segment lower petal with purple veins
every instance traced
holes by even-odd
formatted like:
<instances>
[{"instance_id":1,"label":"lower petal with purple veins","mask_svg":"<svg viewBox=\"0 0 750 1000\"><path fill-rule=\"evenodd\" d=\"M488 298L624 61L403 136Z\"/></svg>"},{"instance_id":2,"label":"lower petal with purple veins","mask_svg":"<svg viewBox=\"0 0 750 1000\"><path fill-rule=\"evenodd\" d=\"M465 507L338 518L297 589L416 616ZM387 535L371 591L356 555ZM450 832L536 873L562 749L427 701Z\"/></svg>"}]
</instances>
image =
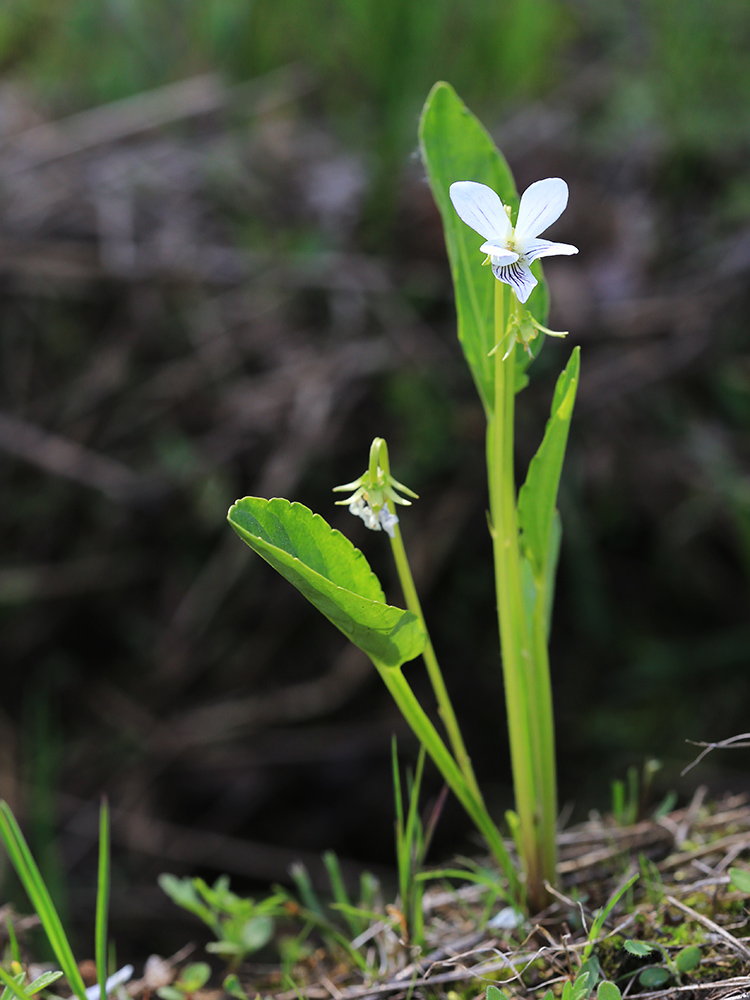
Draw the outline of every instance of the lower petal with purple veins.
<instances>
[{"instance_id":1,"label":"lower petal with purple veins","mask_svg":"<svg viewBox=\"0 0 750 1000\"><path fill-rule=\"evenodd\" d=\"M493 264L492 269L494 276L499 280L510 285L514 290L520 303L525 303L538 282L526 264L517 261L511 264L503 266Z\"/></svg>"}]
</instances>

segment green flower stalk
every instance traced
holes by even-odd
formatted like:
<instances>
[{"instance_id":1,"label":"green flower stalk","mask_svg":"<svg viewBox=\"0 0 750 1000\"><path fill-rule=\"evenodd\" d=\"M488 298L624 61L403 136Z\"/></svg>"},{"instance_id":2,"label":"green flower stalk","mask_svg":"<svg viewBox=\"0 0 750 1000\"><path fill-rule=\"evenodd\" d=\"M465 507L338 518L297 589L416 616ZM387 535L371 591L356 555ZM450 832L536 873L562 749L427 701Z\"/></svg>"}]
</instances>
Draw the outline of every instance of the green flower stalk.
<instances>
[{"instance_id":1,"label":"green flower stalk","mask_svg":"<svg viewBox=\"0 0 750 1000\"><path fill-rule=\"evenodd\" d=\"M385 674L384 679L399 707L449 784L487 841L500 866L509 877L509 886L512 900L520 905L522 892L498 829L490 817L476 778L428 631L401 535L399 520L395 513L395 505L412 505L400 493L418 500L418 495L391 476L387 445L384 439L376 437L371 444L368 468L357 480L334 488L334 492L355 491L344 500L337 501L337 505L348 505L351 513L362 518L366 526L375 531L384 530L389 536L397 572L408 610L415 615L425 634L425 643L422 655L437 703L439 715L447 733L452 753L448 752L431 726L423 726L426 719L404 678ZM457 764L458 774L453 772Z\"/></svg>"},{"instance_id":2,"label":"green flower stalk","mask_svg":"<svg viewBox=\"0 0 750 1000\"><path fill-rule=\"evenodd\" d=\"M516 389L516 350L519 343L531 356L530 343L539 331L559 336L541 324L523 307L538 283L529 266L538 257L579 252L575 246L542 240L537 237L560 216L568 201L568 185L558 177L534 182L522 195L514 228L510 209L489 186L473 181L458 181L450 185L449 196L460 219L486 239L480 247L497 280L494 290L494 347L489 353L494 359L494 405L488 417L487 456L490 502L490 527L493 543L497 605L516 806L511 822L525 870L528 904L534 912L549 902L545 882L554 883L556 874L556 826L557 804L553 714L547 643L549 580L528 555L519 520L514 467L514 416ZM556 487L560 472L549 481Z\"/></svg>"},{"instance_id":3,"label":"green flower stalk","mask_svg":"<svg viewBox=\"0 0 750 1000\"><path fill-rule=\"evenodd\" d=\"M483 805L482 796L460 730L427 628L401 535L398 518L395 513L394 504L410 505L411 501L404 499L399 492L418 500L418 495L392 477L390 470L387 445L384 439L376 437L372 442L368 469L357 481L334 488L334 493L355 489L355 494L342 501L336 501L340 505L349 505L350 512L361 517L370 530L385 530L390 537L392 551L407 608L418 617L427 636L426 645L422 655L437 702L439 714L448 735L455 758L468 785L476 799Z\"/></svg>"}]
</instances>

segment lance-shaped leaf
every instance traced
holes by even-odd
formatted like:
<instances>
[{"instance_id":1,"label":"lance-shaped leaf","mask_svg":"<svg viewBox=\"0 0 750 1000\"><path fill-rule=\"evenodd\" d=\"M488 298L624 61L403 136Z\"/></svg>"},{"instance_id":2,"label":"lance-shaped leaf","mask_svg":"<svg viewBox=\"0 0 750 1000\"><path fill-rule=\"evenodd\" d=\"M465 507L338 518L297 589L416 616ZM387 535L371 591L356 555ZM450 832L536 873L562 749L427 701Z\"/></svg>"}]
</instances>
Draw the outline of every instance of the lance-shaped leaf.
<instances>
[{"instance_id":1,"label":"lance-shaped leaf","mask_svg":"<svg viewBox=\"0 0 750 1000\"><path fill-rule=\"evenodd\" d=\"M557 495L579 376L580 349L576 346L566 367L557 380L550 416L541 445L531 461L526 480L519 493L518 516L522 547L536 580L547 582L546 578L559 545L555 522Z\"/></svg>"},{"instance_id":2,"label":"lance-shaped leaf","mask_svg":"<svg viewBox=\"0 0 750 1000\"><path fill-rule=\"evenodd\" d=\"M278 498L269 500L246 496L230 508L228 518L233 528L246 543L291 583L354 643L381 666L397 667L421 654L426 644L426 636L416 616L411 612L387 605L379 582L362 553L343 535L303 505Z\"/></svg>"},{"instance_id":3,"label":"lance-shaped leaf","mask_svg":"<svg viewBox=\"0 0 750 1000\"><path fill-rule=\"evenodd\" d=\"M458 336L486 411L492 413L494 405L494 358L488 356L495 344L494 311L495 280L490 269L482 266L483 256L479 249L483 239L459 218L449 198L449 187L454 181L471 180L488 185L498 194L504 204L511 206L514 216L518 209L518 195L509 166L478 119L469 111L449 84L440 82L434 86L427 99L421 116L419 134L421 152L434 198L441 213L454 287L458 320ZM531 269L540 282L529 298L527 306L537 321L546 325L549 299L539 262L535 261ZM518 375L522 375L531 360L525 351L516 351ZM541 334L531 343L532 353L537 354L544 339ZM524 378L516 378L519 389L525 382Z\"/></svg>"}]
</instances>

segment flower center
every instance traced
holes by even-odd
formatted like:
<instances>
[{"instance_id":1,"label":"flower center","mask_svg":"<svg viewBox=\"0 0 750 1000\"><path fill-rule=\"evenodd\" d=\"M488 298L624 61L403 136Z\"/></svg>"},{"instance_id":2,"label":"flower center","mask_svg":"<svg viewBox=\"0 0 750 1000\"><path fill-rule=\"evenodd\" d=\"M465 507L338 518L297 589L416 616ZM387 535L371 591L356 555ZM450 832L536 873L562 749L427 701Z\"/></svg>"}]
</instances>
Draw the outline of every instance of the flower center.
<instances>
[{"instance_id":1,"label":"flower center","mask_svg":"<svg viewBox=\"0 0 750 1000\"><path fill-rule=\"evenodd\" d=\"M515 230L505 242L505 246L508 251L518 254L519 260L515 263L527 264L528 262L522 245L516 240ZM493 262L497 259L493 256Z\"/></svg>"}]
</instances>

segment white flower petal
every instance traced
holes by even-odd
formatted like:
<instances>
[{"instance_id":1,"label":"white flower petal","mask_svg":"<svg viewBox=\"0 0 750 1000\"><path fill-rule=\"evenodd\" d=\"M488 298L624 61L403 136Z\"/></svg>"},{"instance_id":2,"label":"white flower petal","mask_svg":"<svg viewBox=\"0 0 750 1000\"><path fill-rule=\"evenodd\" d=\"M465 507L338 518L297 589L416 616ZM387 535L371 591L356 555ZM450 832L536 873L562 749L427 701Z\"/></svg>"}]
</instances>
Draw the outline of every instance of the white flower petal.
<instances>
[{"instance_id":1,"label":"white flower petal","mask_svg":"<svg viewBox=\"0 0 750 1000\"><path fill-rule=\"evenodd\" d=\"M507 906L503 908L488 921L486 924L494 929L505 930L510 930L514 929L522 924L524 919L523 915L512 906Z\"/></svg>"},{"instance_id":2,"label":"white flower petal","mask_svg":"<svg viewBox=\"0 0 750 1000\"><path fill-rule=\"evenodd\" d=\"M451 184L449 191L451 200L458 215L464 222L488 240L507 240L513 231L500 198L495 191L486 185L471 181L459 181Z\"/></svg>"},{"instance_id":3,"label":"white flower petal","mask_svg":"<svg viewBox=\"0 0 750 1000\"><path fill-rule=\"evenodd\" d=\"M546 256L563 255L570 255L579 253L578 248L572 245L536 239L530 239L525 242L524 247L524 252L526 259L530 262L538 258Z\"/></svg>"},{"instance_id":4,"label":"white flower petal","mask_svg":"<svg viewBox=\"0 0 750 1000\"><path fill-rule=\"evenodd\" d=\"M105 981L105 990L107 995L119 986L129 981L133 974L134 969L132 965L126 965L116 972ZM87 1000L99 1000L100 994L99 984L86 988L85 993Z\"/></svg>"},{"instance_id":5,"label":"white flower petal","mask_svg":"<svg viewBox=\"0 0 750 1000\"><path fill-rule=\"evenodd\" d=\"M549 178L532 183L522 195L515 230L516 238L524 242L536 237L556 221L565 209L568 201L568 187L565 181L559 178Z\"/></svg>"},{"instance_id":6,"label":"white flower petal","mask_svg":"<svg viewBox=\"0 0 750 1000\"><path fill-rule=\"evenodd\" d=\"M519 259L519 254L513 251L508 249L504 242L499 240L491 240L484 243L480 248L480 252L488 254L493 258L493 263L497 263L508 264Z\"/></svg>"},{"instance_id":7,"label":"white flower petal","mask_svg":"<svg viewBox=\"0 0 750 1000\"><path fill-rule=\"evenodd\" d=\"M504 266L492 266L493 273L497 279L510 285L514 290L520 303L525 303L538 282L531 272L528 266L519 262Z\"/></svg>"}]
</instances>

